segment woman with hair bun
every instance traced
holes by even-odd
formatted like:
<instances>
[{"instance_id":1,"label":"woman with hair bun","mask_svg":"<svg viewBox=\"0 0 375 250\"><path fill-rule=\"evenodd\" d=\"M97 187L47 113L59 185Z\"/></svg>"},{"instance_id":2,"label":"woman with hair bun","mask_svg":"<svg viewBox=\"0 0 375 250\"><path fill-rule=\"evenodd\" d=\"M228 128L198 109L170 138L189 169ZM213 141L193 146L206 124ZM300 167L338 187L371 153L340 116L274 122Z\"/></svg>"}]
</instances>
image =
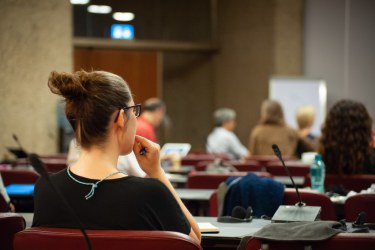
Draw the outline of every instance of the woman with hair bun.
<instances>
[{"instance_id":1,"label":"woman with hair bun","mask_svg":"<svg viewBox=\"0 0 375 250\"><path fill-rule=\"evenodd\" d=\"M326 166L326 172L332 174L375 174L375 150L371 148L372 138L372 119L366 108L362 103L350 100L341 100L332 107L327 116L323 126L319 149Z\"/></svg>"},{"instance_id":2,"label":"woman with hair bun","mask_svg":"<svg viewBox=\"0 0 375 250\"><path fill-rule=\"evenodd\" d=\"M136 119L140 114L141 104L134 104L130 90L125 81L120 77L112 73L101 71L86 72L80 71L73 74L52 72L47 83L51 92L63 96L66 102L65 113L75 132L76 139L81 147L81 155L77 162L63 170L50 176L52 180L76 212L86 229L158 230L175 231L189 235L200 243L200 232L197 224L176 193L160 165L160 146L136 134ZM36 184L34 194L34 201L35 205L33 226L75 228L76 224L59 199L42 177ZM146 178L130 176L116 169L119 155L126 155L133 151L143 171L147 174Z\"/></svg>"}]
</instances>

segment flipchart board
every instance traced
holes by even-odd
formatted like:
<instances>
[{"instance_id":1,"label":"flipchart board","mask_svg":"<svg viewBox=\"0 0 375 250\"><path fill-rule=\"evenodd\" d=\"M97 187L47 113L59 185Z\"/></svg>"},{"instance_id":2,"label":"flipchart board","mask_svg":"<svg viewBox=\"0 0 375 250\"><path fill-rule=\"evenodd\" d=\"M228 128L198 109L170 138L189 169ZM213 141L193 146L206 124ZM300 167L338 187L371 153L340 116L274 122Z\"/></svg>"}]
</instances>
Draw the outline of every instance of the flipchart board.
<instances>
[{"instance_id":1,"label":"flipchart board","mask_svg":"<svg viewBox=\"0 0 375 250\"><path fill-rule=\"evenodd\" d=\"M312 130L312 134L317 135L321 135L321 126L324 121L326 113L327 97L327 90L325 81L321 79L315 79L291 77L271 77L269 84L269 98L279 101L282 105L286 123L293 128L297 128L296 115L297 109L301 106L310 105L314 106L316 114L314 124Z\"/></svg>"}]
</instances>

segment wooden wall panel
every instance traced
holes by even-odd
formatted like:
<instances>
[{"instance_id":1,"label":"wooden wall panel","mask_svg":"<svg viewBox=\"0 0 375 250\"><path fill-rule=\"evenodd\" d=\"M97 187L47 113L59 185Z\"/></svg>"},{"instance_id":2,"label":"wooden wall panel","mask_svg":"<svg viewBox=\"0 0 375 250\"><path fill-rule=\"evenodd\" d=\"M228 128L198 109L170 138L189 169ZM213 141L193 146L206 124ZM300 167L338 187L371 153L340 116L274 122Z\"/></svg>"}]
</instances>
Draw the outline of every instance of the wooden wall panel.
<instances>
[{"instance_id":1,"label":"wooden wall panel","mask_svg":"<svg viewBox=\"0 0 375 250\"><path fill-rule=\"evenodd\" d=\"M152 97L159 96L158 89L159 70L158 69L158 53L151 51L128 51L113 49L102 49L80 48L74 48L74 69L77 70L83 69L88 70L102 70L114 73L120 76L125 80L126 80L130 87L134 96L134 101L137 103L141 103L148 98Z\"/></svg>"}]
</instances>

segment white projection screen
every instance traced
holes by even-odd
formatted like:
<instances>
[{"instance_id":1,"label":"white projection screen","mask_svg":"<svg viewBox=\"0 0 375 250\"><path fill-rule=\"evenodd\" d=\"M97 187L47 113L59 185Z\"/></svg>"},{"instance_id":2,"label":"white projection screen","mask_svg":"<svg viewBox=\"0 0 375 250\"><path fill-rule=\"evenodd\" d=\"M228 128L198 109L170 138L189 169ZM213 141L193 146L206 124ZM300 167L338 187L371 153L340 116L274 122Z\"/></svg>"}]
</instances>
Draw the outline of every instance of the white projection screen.
<instances>
[{"instance_id":1,"label":"white projection screen","mask_svg":"<svg viewBox=\"0 0 375 250\"><path fill-rule=\"evenodd\" d=\"M315 107L316 115L314 124L311 132L315 135L321 135L321 126L325 120L327 101L327 90L325 81L321 79L315 79L291 77L271 77L269 84L269 98L279 101L283 107L286 123L293 128L297 128L296 115L296 111L300 106L311 105Z\"/></svg>"}]
</instances>

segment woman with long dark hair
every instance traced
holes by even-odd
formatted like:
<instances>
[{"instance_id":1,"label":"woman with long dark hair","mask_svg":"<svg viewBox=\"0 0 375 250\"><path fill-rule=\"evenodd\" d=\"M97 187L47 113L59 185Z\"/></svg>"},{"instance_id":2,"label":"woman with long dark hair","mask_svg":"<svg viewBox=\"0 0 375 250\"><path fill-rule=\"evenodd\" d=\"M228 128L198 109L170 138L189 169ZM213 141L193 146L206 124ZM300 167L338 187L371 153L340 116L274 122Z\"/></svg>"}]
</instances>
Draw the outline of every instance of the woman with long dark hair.
<instances>
[{"instance_id":1,"label":"woman with long dark hair","mask_svg":"<svg viewBox=\"0 0 375 250\"><path fill-rule=\"evenodd\" d=\"M375 174L375 158L374 149L370 147L372 140L372 119L369 113L363 104L359 102L350 100L341 100L332 107L327 116L323 126L319 149L326 166L326 172L333 174Z\"/></svg>"}]
</instances>

